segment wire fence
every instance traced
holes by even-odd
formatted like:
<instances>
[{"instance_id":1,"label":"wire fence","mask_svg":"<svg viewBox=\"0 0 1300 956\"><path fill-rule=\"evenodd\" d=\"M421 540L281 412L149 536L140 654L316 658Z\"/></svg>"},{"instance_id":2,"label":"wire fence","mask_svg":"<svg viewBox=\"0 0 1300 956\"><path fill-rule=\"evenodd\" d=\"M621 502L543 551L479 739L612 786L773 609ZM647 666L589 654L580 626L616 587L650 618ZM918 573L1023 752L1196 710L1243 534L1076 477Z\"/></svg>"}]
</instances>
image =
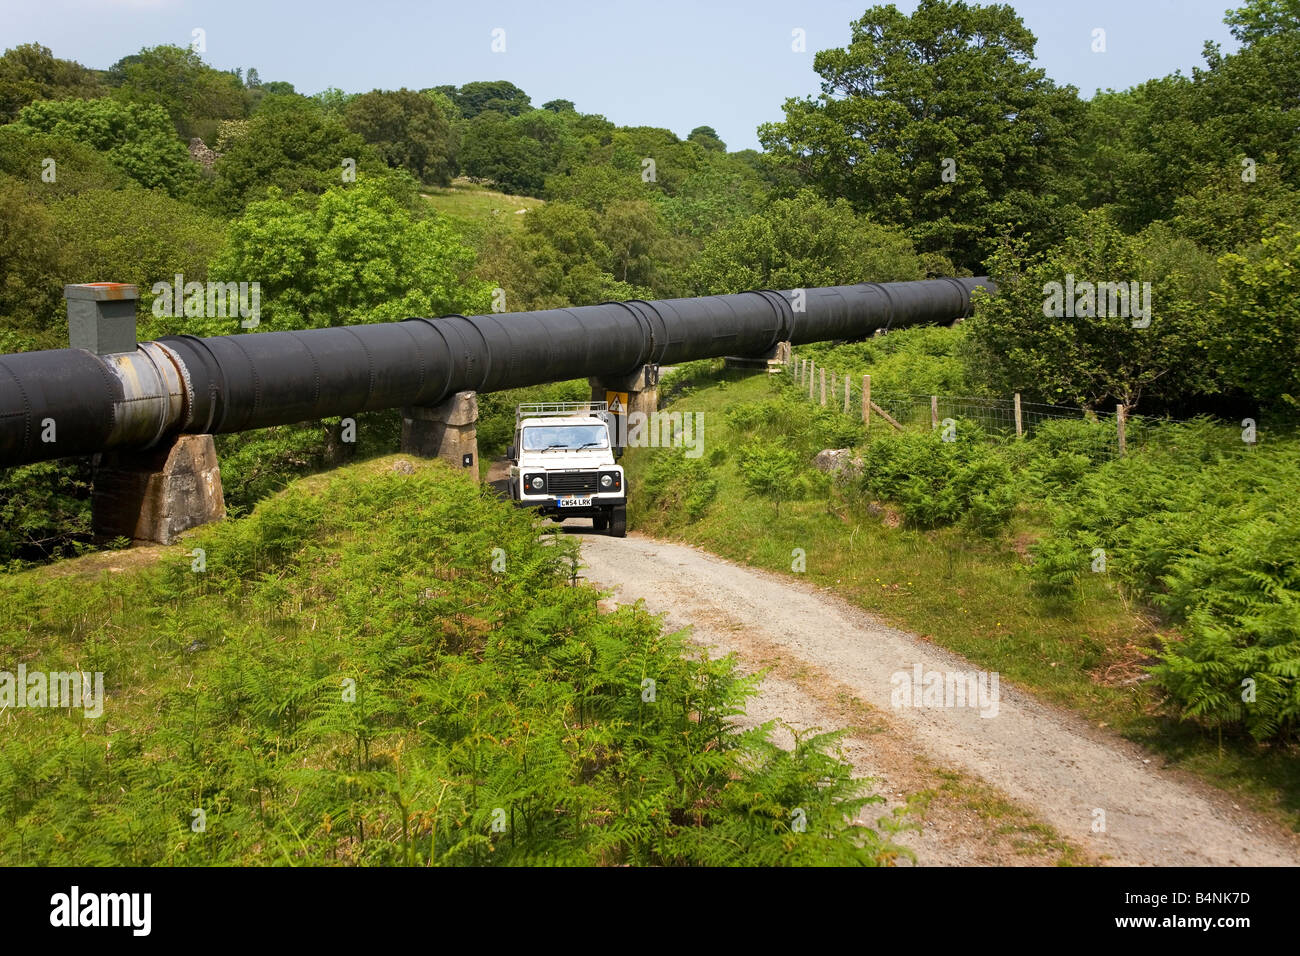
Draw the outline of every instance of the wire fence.
<instances>
[{"instance_id":1,"label":"wire fence","mask_svg":"<svg viewBox=\"0 0 1300 956\"><path fill-rule=\"evenodd\" d=\"M1018 394L1008 399L976 396L917 395L895 390L872 388L869 375L850 374L816 365L814 361L792 354L783 371L807 399L859 419L870 429L937 429L963 421L976 422L987 436L995 440L1033 436L1045 423L1065 420L1086 423L1096 428L1094 450L1099 457L1118 457L1134 450L1175 449L1178 442L1188 440L1186 433L1166 426L1194 424L1188 420L1132 415L1122 406L1110 412L1022 401ZM1256 422L1248 419L1240 425L1218 422L1211 427L1215 446L1226 452L1248 451L1257 445ZM1202 445L1207 431L1202 430L1196 445Z\"/></svg>"}]
</instances>

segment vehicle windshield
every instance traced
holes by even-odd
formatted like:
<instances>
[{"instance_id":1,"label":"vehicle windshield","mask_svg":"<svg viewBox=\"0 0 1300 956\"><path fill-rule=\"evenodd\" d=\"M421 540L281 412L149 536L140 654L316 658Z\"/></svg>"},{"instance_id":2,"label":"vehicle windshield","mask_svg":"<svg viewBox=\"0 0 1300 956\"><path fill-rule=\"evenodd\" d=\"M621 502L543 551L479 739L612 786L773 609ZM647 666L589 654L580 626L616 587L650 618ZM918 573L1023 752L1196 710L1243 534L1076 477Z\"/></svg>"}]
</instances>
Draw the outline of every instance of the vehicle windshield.
<instances>
[{"instance_id":1,"label":"vehicle windshield","mask_svg":"<svg viewBox=\"0 0 1300 956\"><path fill-rule=\"evenodd\" d=\"M584 448L603 449L608 448L608 433L605 425L601 424L583 425L557 425L524 427L522 444L524 451L544 451L554 449L580 449Z\"/></svg>"}]
</instances>

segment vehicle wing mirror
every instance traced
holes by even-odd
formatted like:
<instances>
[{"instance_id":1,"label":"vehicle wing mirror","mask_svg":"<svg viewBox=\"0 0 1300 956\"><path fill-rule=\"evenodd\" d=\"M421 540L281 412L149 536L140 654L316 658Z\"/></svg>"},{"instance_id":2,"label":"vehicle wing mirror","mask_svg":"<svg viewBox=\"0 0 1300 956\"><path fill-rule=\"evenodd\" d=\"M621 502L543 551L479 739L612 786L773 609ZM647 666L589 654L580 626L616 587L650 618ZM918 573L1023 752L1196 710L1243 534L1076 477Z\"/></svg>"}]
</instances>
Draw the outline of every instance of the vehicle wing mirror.
<instances>
[{"instance_id":1,"label":"vehicle wing mirror","mask_svg":"<svg viewBox=\"0 0 1300 956\"><path fill-rule=\"evenodd\" d=\"M513 460L517 458L516 451L516 446L510 445L507 449L507 457Z\"/></svg>"},{"instance_id":2,"label":"vehicle wing mirror","mask_svg":"<svg viewBox=\"0 0 1300 956\"><path fill-rule=\"evenodd\" d=\"M615 446L614 451L614 456L615 460L619 460L623 455L625 449L621 446Z\"/></svg>"}]
</instances>

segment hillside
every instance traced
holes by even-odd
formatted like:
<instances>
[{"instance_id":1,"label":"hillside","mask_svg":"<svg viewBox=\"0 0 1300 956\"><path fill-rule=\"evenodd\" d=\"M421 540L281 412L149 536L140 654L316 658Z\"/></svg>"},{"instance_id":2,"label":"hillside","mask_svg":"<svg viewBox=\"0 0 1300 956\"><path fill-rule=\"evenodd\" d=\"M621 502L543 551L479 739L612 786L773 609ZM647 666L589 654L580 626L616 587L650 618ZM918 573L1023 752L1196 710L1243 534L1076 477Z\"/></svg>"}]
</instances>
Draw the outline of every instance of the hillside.
<instances>
[{"instance_id":1,"label":"hillside","mask_svg":"<svg viewBox=\"0 0 1300 956\"><path fill-rule=\"evenodd\" d=\"M558 535L537 536L534 520L436 464L388 457L298 481L242 518L213 526L152 558L105 566L103 555L0 578L5 615L0 652L29 673L81 670L103 674L102 716L51 707L8 708L0 763L0 860L7 864L735 864L883 863L895 852L871 830L850 822L870 803L820 736L789 752L767 742L767 728L738 731L729 722L753 687L730 664L682 656L682 642L639 608L602 613L597 590L571 581L575 546ZM816 839L800 839L790 822L797 807Z\"/></svg>"},{"instance_id":2,"label":"hillside","mask_svg":"<svg viewBox=\"0 0 1300 956\"><path fill-rule=\"evenodd\" d=\"M543 200L527 196L512 195L475 183L464 177L458 177L446 188L425 186L420 193L434 209L450 218L460 226L471 229L495 220L512 229L521 228L527 212L543 205Z\"/></svg>"}]
</instances>

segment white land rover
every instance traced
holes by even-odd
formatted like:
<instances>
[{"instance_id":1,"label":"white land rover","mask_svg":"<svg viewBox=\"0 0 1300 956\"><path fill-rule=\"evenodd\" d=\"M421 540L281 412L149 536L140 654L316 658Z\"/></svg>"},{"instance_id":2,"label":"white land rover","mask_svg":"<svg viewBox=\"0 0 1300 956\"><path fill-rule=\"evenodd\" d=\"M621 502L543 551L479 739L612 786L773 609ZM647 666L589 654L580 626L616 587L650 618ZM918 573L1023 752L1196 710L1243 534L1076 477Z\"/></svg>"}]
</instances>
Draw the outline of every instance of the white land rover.
<instances>
[{"instance_id":1,"label":"white land rover","mask_svg":"<svg viewBox=\"0 0 1300 956\"><path fill-rule=\"evenodd\" d=\"M614 438L618 433L618 420L604 402L583 403L541 403L518 405L513 445L509 448L511 497L518 505L536 508L541 514L559 522L569 517L591 517L595 530L606 530L614 537L626 536L626 484L623 470L616 462L623 449L615 445Z\"/></svg>"}]
</instances>

